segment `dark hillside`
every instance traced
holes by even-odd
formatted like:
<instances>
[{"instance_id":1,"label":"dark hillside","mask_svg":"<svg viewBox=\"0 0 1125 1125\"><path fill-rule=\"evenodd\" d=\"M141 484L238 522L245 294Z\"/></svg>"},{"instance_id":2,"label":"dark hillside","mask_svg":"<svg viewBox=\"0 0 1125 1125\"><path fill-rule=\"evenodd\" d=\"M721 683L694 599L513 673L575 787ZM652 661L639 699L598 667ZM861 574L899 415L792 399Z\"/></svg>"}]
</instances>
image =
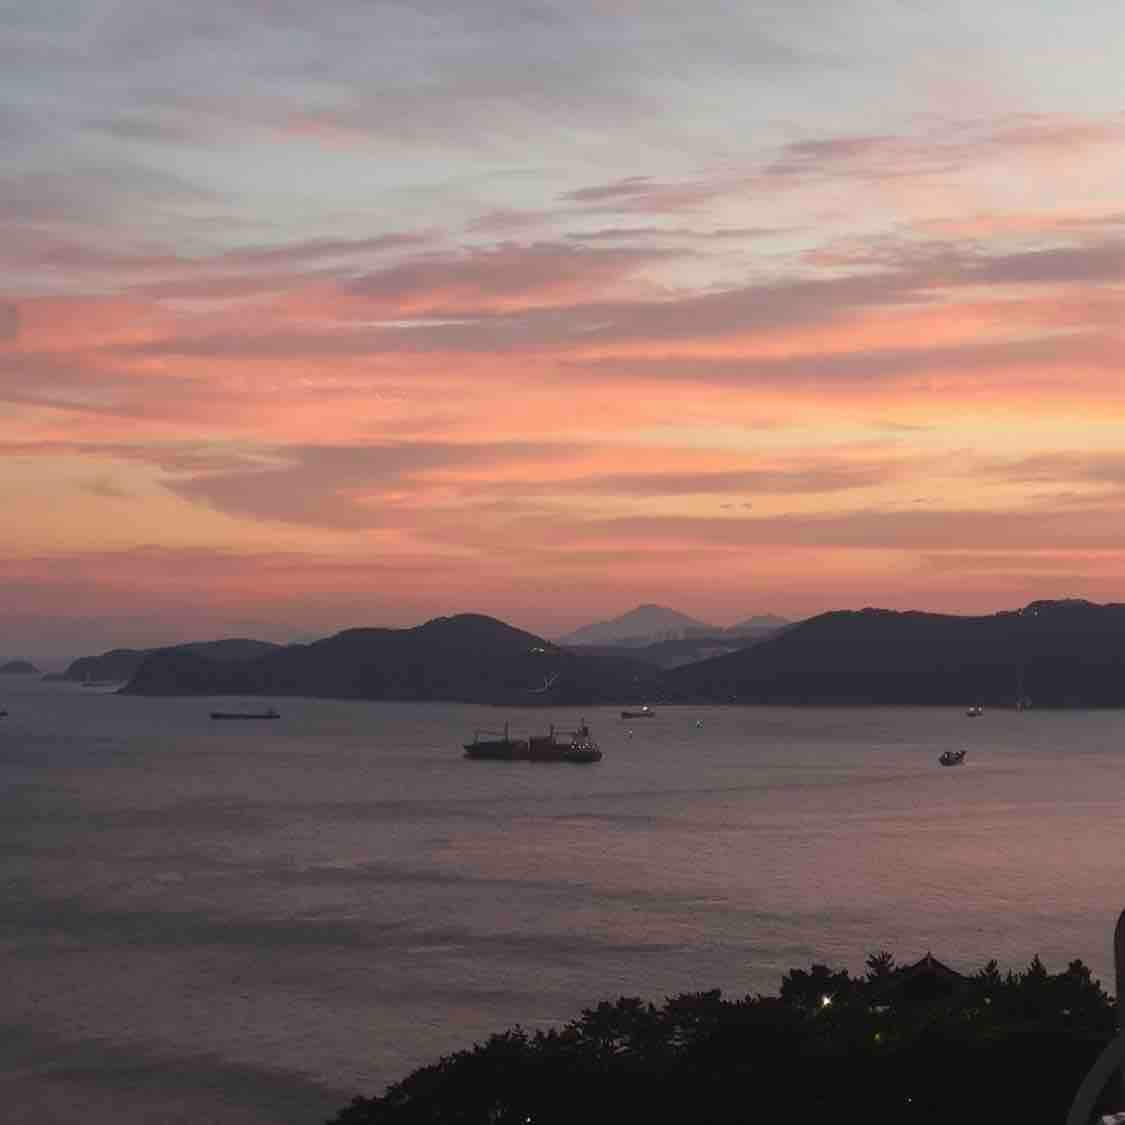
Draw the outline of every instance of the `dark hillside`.
<instances>
[{"instance_id":1,"label":"dark hillside","mask_svg":"<svg viewBox=\"0 0 1125 1125\"><path fill-rule=\"evenodd\" d=\"M39 674L39 670L33 663L23 660L14 660L0 664L0 675L35 675Z\"/></svg>"},{"instance_id":2,"label":"dark hillside","mask_svg":"<svg viewBox=\"0 0 1125 1125\"><path fill-rule=\"evenodd\" d=\"M641 647L634 647L622 645L591 645L575 646L571 651L584 656L594 654L621 659L628 659L648 665L654 668L666 670L737 651L759 642L760 638L749 635L732 635L720 634L712 636L688 637L658 641Z\"/></svg>"},{"instance_id":3,"label":"dark hillside","mask_svg":"<svg viewBox=\"0 0 1125 1125\"><path fill-rule=\"evenodd\" d=\"M220 663L199 652L168 650L152 654L140 666L125 692L150 695L221 694L322 697L412 701L425 700L521 704L595 703L632 697L637 683L653 679L653 669L635 660L604 654L583 655L566 650L490 617L469 614L433 620L413 629L351 629L308 645L292 645L247 661Z\"/></svg>"},{"instance_id":4,"label":"dark hillside","mask_svg":"<svg viewBox=\"0 0 1125 1125\"><path fill-rule=\"evenodd\" d=\"M1125 704L1125 606L1072 602L1036 602L1019 611L974 617L962 617L872 609L832 612L800 623L750 648L669 672L665 678L667 693L674 698L725 701L789 703L985 704L1014 705L1018 697L1029 697L1035 706L1119 706Z\"/></svg>"},{"instance_id":5,"label":"dark hillside","mask_svg":"<svg viewBox=\"0 0 1125 1125\"><path fill-rule=\"evenodd\" d=\"M91 681L124 682L132 678L143 661L154 654L174 652L201 655L215 661L238 661L252 659L280 647L268 642L242 638L233 638L214 641L196 642L165 648L139 650L133 649L114 649L98 655L79 658L73 661L59 679L78 682Z\"/></svg>"}]
</instances>

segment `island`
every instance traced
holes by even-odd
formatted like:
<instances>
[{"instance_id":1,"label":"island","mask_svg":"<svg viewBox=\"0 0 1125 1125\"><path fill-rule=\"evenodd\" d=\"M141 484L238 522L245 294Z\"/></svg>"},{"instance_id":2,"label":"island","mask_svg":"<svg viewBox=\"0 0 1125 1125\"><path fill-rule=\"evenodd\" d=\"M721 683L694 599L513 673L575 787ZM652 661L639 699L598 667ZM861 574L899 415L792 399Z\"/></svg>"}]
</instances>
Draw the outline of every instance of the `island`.
<instances>
[{"instance_id":1,"label":"island","mask_svg":"<svg viewBox=\"0 0 1125 1125\"><path fill-rule=\"evenodd\" d=\"M64 672L49 678L79 683L123 684L131 679L145 660L157 654L183 652L200 654L211 660L221 662L253 659L280 647L270 642L244 638L225 639L146 649L117 648L97 655L80 657L71 662Z\"/></svg>"},{"instance_id":2,"label":"island","mask_svg":"<svg viewBox=\"0 0 1125 1125\"><path fill-rule=\"evenodd\" d=\"M152 652L141 661L122 692L135 695L183 695L296 696L399 701L441 701L513 705L574 705L616 702L637 697L652 698L661 671L653 665L621 654L590 653L564 648L486 615L464 614L434 619L412 629L356 628L307 644L293 644L242 660L221 660L211 651L183 647Z\"/></svg>"},{"instance_id":3,"label":"island","mask_svg":"<svg viewBox=\"0 0 1125 1125\"><path fill-rule=\"evenodd\" d=\"M23 660L13 660L0 664L0 675L41 675L40 671L33 663Z\"/></svg>"},{"instance_id":4,"label":"island","mask_svg":"<svg viewBox=\"0 0 1125 1125\"><path fill-rule=\"evenodd\" d=\"M864 705L1048 708L1125 706L1125 605L1070 601L1034 602L1020 609L972 617L873 608L833 611L756 636L672 640L639 647L592 644L562 646L486 615L466 614L437 618L411 629L354 628L311 643L280 646L233 640L103 656L95 662L74 662L67 678L126 679L125 693L144 695L258 695L542 706L615 704L631 706L640 701L683 704Z\"/></svg>"}]
</instances>

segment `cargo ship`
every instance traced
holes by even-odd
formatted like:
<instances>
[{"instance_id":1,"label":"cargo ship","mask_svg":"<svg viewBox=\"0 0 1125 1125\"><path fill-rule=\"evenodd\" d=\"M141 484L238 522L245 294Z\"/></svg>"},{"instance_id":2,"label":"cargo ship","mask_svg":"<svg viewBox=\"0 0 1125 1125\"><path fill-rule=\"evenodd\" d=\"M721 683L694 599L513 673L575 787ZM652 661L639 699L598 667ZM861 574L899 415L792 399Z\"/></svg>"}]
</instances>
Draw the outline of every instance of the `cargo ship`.
<instances>
[{"instance_id":1,"label":"cargo ship","mask_svg":"<svg viewBox=\"0 0 1125 1125\"><path fill-rule=\"evenodd\" d=\"M481 730L475 731L473 741L464 744L465 756L469 759L515 761L590 763L602 760L602 751L590 733L588 726L583 721L575 730L558 730L552 723L546 735L533 735L525 739L512 737L509 724L505 723L503 732Z\"/></svg>"}]
</instances>

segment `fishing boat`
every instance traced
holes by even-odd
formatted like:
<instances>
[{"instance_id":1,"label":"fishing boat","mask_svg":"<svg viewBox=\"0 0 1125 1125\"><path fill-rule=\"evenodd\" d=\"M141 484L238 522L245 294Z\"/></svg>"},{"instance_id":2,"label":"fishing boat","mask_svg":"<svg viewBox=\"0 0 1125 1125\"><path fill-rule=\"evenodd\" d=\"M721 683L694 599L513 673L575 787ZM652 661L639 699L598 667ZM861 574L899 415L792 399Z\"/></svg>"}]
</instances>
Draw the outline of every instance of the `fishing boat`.
<instances>
[{"instance_id":1,"label":"fishing boat","mask_svg":"<svg viewBox=\"0 0 1125 1125\"><path fill-rule=\"evenodd\" d=\"M621 719L638 718L646 718L654 716L654 711L648 705L644 705L636 710L621 710Z\"/></svg>"},{"instance_id":2,"label":"fishing boat","mask_svg":"<svg viewBox=\"0 0 1125 1125\"><path fill-rule=\"evenodd\" d=\"M559 730L552 724L546 734L531 736L525 739L512 737L509 724L505 723L503 731L476 730L472 741L463 745L466 758L481 760L588 763L601 761L602 753L584 721L575 730Z\"/></svg>"},{"instance_id":3,"label":"fishing boat","mask_svg":"<svg viewBox=\"0 0 1125 1125\"><path fill-rule=\"evenodd\" d=\"M983 713L983 707L978 704L968 707L965 713L967 717L980 717Z\"/></svg>"},{"instance_id":4,"label":"fishing boat","mask_svg":"<svg viewBox=\"0 0 1125 1125\"><path fill-rule=\"evenodd\" d=\"M939 758L939 763L943 766L954 766L962 764L966 755L966 750L962 749L958 750L948 750L943 752Z\"/></svg>"},{"instance_id":5,"label":"fishing boat","mask_svg":"<svg viewBox=\"0 0 1125 1125\"><path fill-rule=\"evenodd\" d=\"M259 720L276 719L280 717L279 711L270 708L265 711L258 712L242 711L231 712L221 711L213 711L209 714L212 720Z\"/></svg>"}]
</instances>

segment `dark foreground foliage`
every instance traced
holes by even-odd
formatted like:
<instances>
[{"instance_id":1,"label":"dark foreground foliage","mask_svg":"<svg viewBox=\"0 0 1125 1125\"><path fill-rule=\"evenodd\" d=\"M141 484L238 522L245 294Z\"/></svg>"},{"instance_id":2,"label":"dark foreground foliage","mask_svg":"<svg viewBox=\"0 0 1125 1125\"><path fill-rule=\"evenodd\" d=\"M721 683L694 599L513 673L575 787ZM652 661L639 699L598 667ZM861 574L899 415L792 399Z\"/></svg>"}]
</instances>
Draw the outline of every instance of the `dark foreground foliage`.
<instances>
[{"instance_id":1,"label":"dark foreground foliage","mask_svg":"<svg viewBox=\"0 0 1125 1125\"><path fill-rule=\"evenodd\" d=\"M530 1033L518 1027L410 1073L379 1097L356 1098L329 1125L661 1125L729 1125L760 1122L973 1123L1060 1124L1083 1077L1114 1032L1114 1004L1079 960L1052 976L1036 957L1024 973L999 974L994 961L971 977L896 968L889 953L869 957L866 976L854 978L821 965L785 974L779 996L725 1000L718 991L679 995L658 1007L630 997L600 1004L561 1029Z\"/></svg>"}]
</instances>

